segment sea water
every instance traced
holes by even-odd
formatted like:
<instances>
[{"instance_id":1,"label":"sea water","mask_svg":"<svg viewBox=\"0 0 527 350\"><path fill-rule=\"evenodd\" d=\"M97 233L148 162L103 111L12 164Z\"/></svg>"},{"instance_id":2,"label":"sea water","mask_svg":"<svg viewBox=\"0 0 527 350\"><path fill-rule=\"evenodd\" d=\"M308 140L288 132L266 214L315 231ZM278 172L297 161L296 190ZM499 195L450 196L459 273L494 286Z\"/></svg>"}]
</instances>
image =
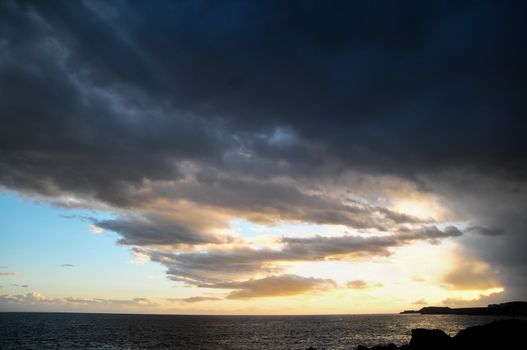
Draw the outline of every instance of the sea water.
<instances>
[{"instance_id":1,"label":"sea water","mask_svg":"<svg viewBox=\"0 0 527 350\"><path fill-rule=\"evenodd\" d=\"M196 316L52 313L0 313L0 349L208 349L212 350L237 349L302 350L312 347L322 350L353 350L359 344L368 346L391 343L399 345L409 341L412 328L443 329L448 335L455 335L459 330L473 325L484 324L505 317L449 315L342 315L320 316Z\"/></svg>"}]
</instances>

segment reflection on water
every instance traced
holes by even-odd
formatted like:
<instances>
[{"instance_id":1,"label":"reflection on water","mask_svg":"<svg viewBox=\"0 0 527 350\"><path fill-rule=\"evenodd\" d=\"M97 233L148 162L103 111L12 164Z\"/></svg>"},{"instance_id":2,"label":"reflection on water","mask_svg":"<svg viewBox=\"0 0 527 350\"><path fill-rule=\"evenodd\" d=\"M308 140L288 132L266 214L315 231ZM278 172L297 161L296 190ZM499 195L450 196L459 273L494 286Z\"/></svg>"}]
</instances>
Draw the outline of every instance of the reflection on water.
<instances>
[{"instance_id":1,"label":"reflection on water","mask_svg":"<svg viewBox=\"0 0 527 350\"><path fill-rule=\"evenodd\" d=\"M311 346L321 350L328 349L353 349L360 344L369 346L391 342L401 344L409 341L411 328L439 328L451 335L466 327L489 322L507 317L450 315L365 315L311 316L179 316L149 315L71 314L35 313L0 313L0 349L49 349L54 348L115 349L241 349L304 350Z\"/></svg>"}]
</instances>

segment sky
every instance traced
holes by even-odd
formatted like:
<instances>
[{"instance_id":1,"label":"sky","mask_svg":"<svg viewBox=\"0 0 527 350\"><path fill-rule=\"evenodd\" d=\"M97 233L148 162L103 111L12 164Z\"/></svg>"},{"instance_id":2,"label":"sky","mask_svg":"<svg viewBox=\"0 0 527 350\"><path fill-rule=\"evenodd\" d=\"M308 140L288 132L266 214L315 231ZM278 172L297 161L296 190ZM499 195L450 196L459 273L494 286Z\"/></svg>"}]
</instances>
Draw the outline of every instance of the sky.
<instances>
[{"instance_id":1,"label":"sky","mask_svg":"<svg viewBox=\"0 0 527 350\"><path fill-rule=\"evenodd\" d=\"M0 311L49 311L197 314L334 314L389 313L431 305L460 307L527 299L527 190L526 47L527 5L522 1L148 1L65 1L41 2L5 0L0 5Z\"/></svg>"}]
</instances>

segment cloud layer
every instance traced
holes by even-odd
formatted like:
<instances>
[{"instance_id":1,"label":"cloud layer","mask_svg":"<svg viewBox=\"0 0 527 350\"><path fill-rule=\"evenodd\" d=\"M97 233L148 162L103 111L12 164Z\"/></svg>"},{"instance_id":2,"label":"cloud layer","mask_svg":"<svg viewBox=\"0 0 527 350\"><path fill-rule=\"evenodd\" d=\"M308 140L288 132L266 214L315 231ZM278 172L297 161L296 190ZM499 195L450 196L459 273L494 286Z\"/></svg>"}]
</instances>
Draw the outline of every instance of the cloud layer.
<instances>
[{"instance_id":1,"label":"cloud layer","mask_svg":"<svg viewBox=\"0 0 527 350\"><path fill-rule=\"evenodd\" d=\"M145 309L153 309L160 305L146 298L120 299L86 298L71 297L57 298L53 298L47 297L41 293L33 291L25 294L4 294L0 295L0 304L4 310L26 311L31 310L83 310L92 312L95 310L108 312L109 311L119 311Z\"/></svg>"},{"instance_id":2,"label":"cloud layer","mask_svg":"<svg viewBox=\"0 0 527 350\"><path fill-rule=\"evenodd\" d=\"M518 298L527 290L526 217L527 146L525 112L525 3L518 1L450 1L439 4L372 2L333 3L246 1L206 2L58 2L44 3L7 0L0 3L0 123L0 184L3 188L69 208L95 208L115 213L113 219L89 219L92 232L113 231L119 235L118 242L166 266L169 278L192 285L233 286L229 299L258 296L257 287L279 295L264 283L273 280L298 292L319 288L324 281L292 278L283 263L389 256L394 249L417 242L439 243L446 239L456 239L473 255L503 271L502 280ZM289 224L335 225L346 231L329 235L294 236L287 233L260 246L241 237L230 225L235 218L266 225ZM423 215L396 210L393 203L412 194L437 200L451 216L442 219L433 209ZM473 271L450 275L445 283L480 285L485 276Z\"/></svg>"}]
</instances>

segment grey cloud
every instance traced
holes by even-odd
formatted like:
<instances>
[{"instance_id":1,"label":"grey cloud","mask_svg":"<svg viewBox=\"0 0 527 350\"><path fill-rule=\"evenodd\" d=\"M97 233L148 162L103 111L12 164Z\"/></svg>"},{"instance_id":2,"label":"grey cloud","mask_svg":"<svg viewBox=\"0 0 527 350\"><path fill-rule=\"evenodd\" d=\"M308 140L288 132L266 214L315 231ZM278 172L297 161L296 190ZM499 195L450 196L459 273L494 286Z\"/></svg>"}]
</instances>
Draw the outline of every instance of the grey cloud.
<instances>
[{"instance_id":1,"label":"grey cloud","mask_svg":"<svg viewBox=\"0 0 527 350\"><path fill-rule=\"evenodd\" d=\"M148 245L163 245L186 244L221 243L225 243L229 242L229 238L203 234L192 230L182 226L178 223L159 217L122 216L116 219L106 220L98 220L94 222L98 227L120 233L119 234L123 237L117 241L122 244L143 246Z\"/></svg>"},{"instance_id":2,"label":"grey cloud","mask_svg":"<svg viewBox=\"0 0 527 350\"><path fill-rule=\"evenodd\" d=\"M351 236L329 237L317 236L313 238L299 238L285 237L281 240L287 244L287 249L294 254L304 255L321 258L328 256L343 255L356 255L360 256L369 255L389 255L390 253L388 249L419 240L425 240L433 243L437 243L439 239L451 237L458 237L463 234L455 227L449 226L442 230L433 225L416 229L402 229L394 235L384 236Z\"/></svg>"},{"instance_id":3,"label":"grey cloud","mask_svg":"<svg viewBox=\"0 0 527 350\"><path fill-rule=\"evenodd\" d=\"M506 233L503 229L495 227L475 226L470 226L464 231L473 233L472 232L488 236L498 236Z\"/></svg>"},{"instance_id":4,"label":"grey cloud","mask_svg":"<svg viewBox=\"0 0 527 350\"><path fill-rule=\"evenodd\" d=\"M357 228L367 228L371 227L383 229L388 226L401 223L419 223L423 221L411 216L395 212L386 208L372 205L366 202L346 201L345 196L339 196L311 191L317 186L306 184L298 183L289 178L272 177L265 180L223 172L218 169L197 166L191 177L169 183L153 184L150 190L146 189L138 199L147 200L158 198L169 200L176 198L231 211L246 216L254 221L273 222L280 220L301 221L323 224L340 224Z\"/></svg>"},{"instance_id":5,"label":"grey cloud","mask_svg":"<svg viewBox=\"0 0 527 350\"><path fill-rule=\"evenodd\" d=\"M145 11L141 3L113 4L111 12L123 14L114 18L95 4L23 4L9 0L2 5L4 38L1 82L9 88L1 102L3 124L8 126L2 135L1 182L8 188L54 196L64 192L87 196L119 206L131 206L128 188L142 185L145 180L172 180L181 176L174 165L186 159L256 175L270 164L286 164L282 167L271 167L274 173L307 177L310 169L330 168L332 173L349 167L415 176L417 172L450 164L522 164L526 150L520 136L525 126L517 115L521 87L511 75L524 62L517 50L523 41L513 25L524 27L524 21L512 5L453 4L424 11L418 3L408 3L396 11L359 4L341 4L332 6L227 2L221 5L211 3L189 6L159 3ZM494 24L492 33L482 32L488 41L469 40L474 33L451 18L465 18L470 25L486 31L488 21ZM486 147L489 136L494 136L497 123L504 131L498 147ZM224 158L230 154L253 160L245 167ZM455 46L462 37L472 44L470 49ZM464 81L466 98L459 98L459 80ZM458 122L454 131L444 119L447 115ZM472 132L476 115L485 115L477 121L480 132ZM478 100L488 100L487 109L482 110ZM233 21L225 22L226 11L234 16ZM383 75L382 84L370 84ZM455 55L460 49L468 55ZM125 65L119 57L128 57ZM265 14L249 20L256 13ZM499 93L491 87L501 86ZM314 21L324 25L308 25Z\"/></svg>"},{"instance_id":6,"label":"grey cloud","mask_svg":"<svg viewBox=\"0 0 527 350\"><path fill-rule=\"evenodd\" d=\"M406 230L402 233L383 236L358 236L350 235L326 237L322 236L316 236L305 238L282 237L276 242L280 244L280 249L258 249L245 246L230 247L226 250L219 250L195 252L179 252L163 251L147 248L135 248L138 252L150 256L151 260L164 264L167 268L167 274L171 279L201 286L226 280L237 280L241 278L248 278L256 274L280 273L283 268L272 265L277 261L317 261L327 259L354 259L375 256L387 256L391 254L390 249L417 241L424 240L435 244L439 238L456 237L462 234L456 227L448 227L443 231L434 226L416 229L412 231Z\"/></svg>"},{"instance_id":7,"label":"grey cloud","mask_svg":"<svg viewBox=\"0 0 527 350\"><path fill-rule=\"evenodd\" d=\"M310 193L305 189L301 189L291 181L268 180L264 181L246 178L230 178L225 174L211 171L211 176L201 172L195 177L167 183L155 183L130 196L137 202L144 204L143 214L121 215L117 218L99 221L92 220L93 224L103 229L111 230L118 233L123 237L119 242L123 244L143 246L159 244L181 244L219 243L229 241L229 237L222 237L207 232L211 227L220 228L229 228L228 219L244 217L254 222L269 224L280 222L306 222L320 224L338 224L353 228L364 229L372 228L384 231L395 226L408 223L413 224L422 223L426 221L379 206L368 204L364 201L347 201L339 196L316 193ZM157 202L164 202L166 207L156 208Z\"/></svg>"},{"instance_id":8,"label":"grey cloud","mask_svg":"<svg viewBox=\"0 0 527 350\"><path fill-rule=\"evenodd\" d=\"M73 267L76 265L70 264L63 264L59 266L63 267Z\"/></svg>"},{"instance_id":9,"label":"grey cloud","mask_svg":"<svg viewBox=\"0 0 527 350\"><path fill-rule=\"evenodd\" d=\"M239 247L221 251L209 252L196 252L180 253L166 252L149 249L143 249L135 248L140 252L149 256L151 260L161 263L167 267L167 274L172 280L185 282L189 284L198 285L223 281L235 280L240 278L249 278L258 273L277 273L283 269L270 265L271 261L285 259L286 255L280 251L258 250L247 247Z\"/></svg>"},{"instance_id":10,"label":"grey cloud","mask_svg":"<svg viewBox=\"0 0 527 350\"><path fill-rule=\"evenodd\" d=\"M520 183L513 178L497 179L487 174L469 174L452 170L441 173L438 178L425 178L428 188L436 193L440 193L443 201L456 216L456 220L465 220L470 222L468 234L462 236L460 242L467 255L475 257L487 263L493 270L498 271L499 280L505 288L507 296L510 300L521 300L527 298L527 264L523 247L527 246L527 236L524 231L527 226L527 211L525 207L527 190L525 183Z\"/></svg>"}]
</instances>

